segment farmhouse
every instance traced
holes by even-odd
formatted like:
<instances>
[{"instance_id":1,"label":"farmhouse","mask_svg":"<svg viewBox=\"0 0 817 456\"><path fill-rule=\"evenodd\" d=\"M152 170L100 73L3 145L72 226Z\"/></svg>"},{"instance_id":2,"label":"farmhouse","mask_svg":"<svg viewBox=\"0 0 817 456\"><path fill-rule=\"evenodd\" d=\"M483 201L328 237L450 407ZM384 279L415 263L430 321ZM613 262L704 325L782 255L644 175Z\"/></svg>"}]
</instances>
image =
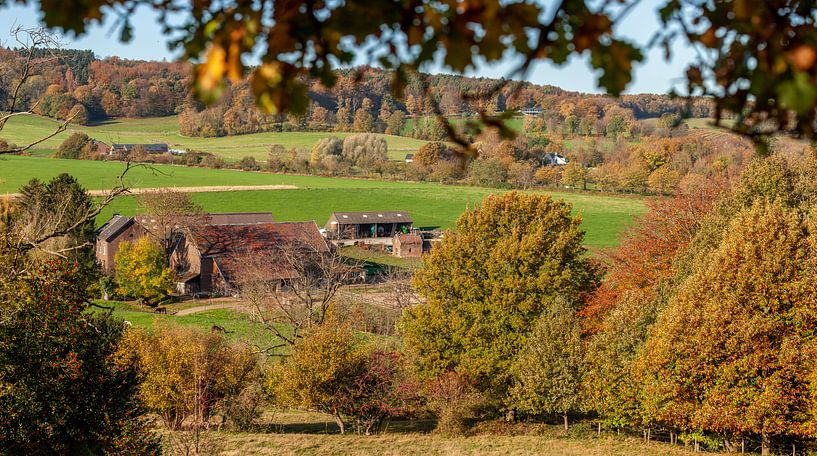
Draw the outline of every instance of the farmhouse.
<instances>
[{"instance_id":1,"label":"farmhouse","mask_svg":"<svg viewBox=\"0 0 817 456\"><path fill-rule=\"evenodd\" d=\"M370 212L333 212L325 226L327 237L334 240L345 241L368 241L379 240L391 245L391 239L398 233L407 233L411 231L412 225L412 219L409 213L405 211L374 211Z\"/></svg>"},{"instance_id":2,"label":"farmhouse","mask_svg":"<svg viewBox=\"0 0 817 456\"><path fill-rule=\"evenodd\" d=\"M171 255L171 266L180 277L177 290L183 293L193 293L202 292L220 294L226 294L234 288L234 280L245 256L259 253L278 254L283 255L286 249L308 249L314 252L329 253L329 247L315 223L311 222L289 222L235 225L206 225L193 228L189 234L179 237L174 245ZM298 274L283 260L269 269L274 273L268 280L284 281L294 278Z\"/></svg>"},{"instance_id":3,"label":"farmhouse","mask_svg":"<svg viewBox=\"0 0 817 456\"><path fill-rule=\"evenodd\" d=\"M569 162L566 157L558 153L554 153L547 153L541 158L542 165L561 166L565 165Z\"/></svg>"},{"instance_id":4,"label":"farmhouse","mask_svg":"<svg viewBox=\"0 0 817 456\"><path fill-rule=\"evenodd\" d=\"M414 154L406 154L405 159L405 163L410 164L408 163L413 163L414 159Z\"/></svg>"},{"instance_id":5,"label":"farmhouse","mask_svg":"<svg viewBox=\"0 0 817 456\"><path fill-rule=\"evenodd\" d=\"M130 153L134 151L137 146L141 146L146 153L153 154L160 154L169 152L168 144L114 144L110 150L110 154L119 154Z\"/></svg>"},{"instance_id":6,"label":"farmhouse","mask_svg":"<svg viewBox=\"0 0 817 456\"><path fill-rule=\"evenodd\" d=\"M133 242L152 232L156 232L158 221L156 217L148 215L142 215L134 217L127 217L116 214L96 231L96 257L104 272L109 272L113 270L115 256L121 242L126 241ZM273 222L272 214L268 212L248 212L244 213L213 213L196 219L194 223L212 225L239 225L269 223ZM178 222L183 223L185 217L179 215Z\"/></svg>"},{"instance_id":7,"label":"farmhouse","mask_svg":"<svg viewBox=\"0 0 817 456\"><path fill-rule=\"evenodd\" d=\"M393 255L402 258L418 258L422 256L423 250L423 239L419 234L413 233L409 234L399 233L394 236L393 243Z\"/></svg>"}]
</instances>

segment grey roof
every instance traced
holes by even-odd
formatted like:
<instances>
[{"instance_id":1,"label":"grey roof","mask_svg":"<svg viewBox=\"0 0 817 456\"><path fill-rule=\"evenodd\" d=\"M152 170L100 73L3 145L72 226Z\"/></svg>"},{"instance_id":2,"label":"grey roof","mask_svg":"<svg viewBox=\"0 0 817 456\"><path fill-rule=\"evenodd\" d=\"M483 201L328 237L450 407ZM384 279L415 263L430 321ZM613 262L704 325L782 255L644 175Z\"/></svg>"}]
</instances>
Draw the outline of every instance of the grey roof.
<instances>
[{"instance_id":1,"label":"grey roof","mask_svg":"<svg viewBox=\"0 0 817 456\"><path fill-rule=\"evenodd\" d=\"M407 211L370 211L368 212L333 212L331 219L335 220L340 224L358 224L381 223L412 223L412 219L410 215Z\"/></svg>"},{"instance_id":2,"label":"grey roof","mask_svg":"<svg viewBox=\"0 0 817 456\"><path fill-rule=\"evenodd\" d=\"M100 227L97 231L97 238L107 242L109 242L115 238L120 232L130 226L133 222L133 218L119 215L114 215L113 217Z\"/></svg>"},{"instance_id":3,"label":"grey roof","mask_svg":"<svg viewBox=\"0 0 817 456\"><path fill-rule=\"evenodd\" d=\"M113 144L113 149L124 149L128 151L132 151L135 146L139 145L143 146L146 152L168 152L168 144Z\"/></svg>"}]
</instances>

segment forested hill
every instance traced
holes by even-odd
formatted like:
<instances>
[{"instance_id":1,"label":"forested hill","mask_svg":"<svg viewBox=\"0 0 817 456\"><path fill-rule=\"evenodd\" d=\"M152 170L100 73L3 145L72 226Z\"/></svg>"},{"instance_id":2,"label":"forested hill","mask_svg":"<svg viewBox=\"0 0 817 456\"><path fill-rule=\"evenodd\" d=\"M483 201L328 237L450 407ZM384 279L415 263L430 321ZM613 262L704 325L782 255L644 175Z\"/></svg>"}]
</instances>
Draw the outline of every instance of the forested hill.
<instances>
[{"instance_id":1,"label":"forested hill","mask_svg":"<svg viewBox=\"0 0 817 456\"><path fill-rule=\"evenodd\" d=\"M576 123L598 119L614 106L631 111L634 118L648 118L670 113L691 117L707 117L711 108L706 99L696 99L691 102L653 94L628 95L618 99L605 96L565 91L555 86L509 81L493 96L487 96L500 81L495 79L466 77L451 75L425 75L410 81L401 101L392 97L389 86L392 75L384 70L366 67L340 71L336 86L328 89L315 82L310 83L311 102L306 116L300 119L268 116L251 109L254 101L246 81L228 87L220 103L206 108L192 98L189 85L190 65L185 63L125 60L115 57L98 59L88 50L63 50L61 62L42 66L38 73L22 86L19 109L34 107L39 114L62 119L72 116L77 124L117 117L150 117L180 114L180 128L183 134L202 136L219 136L263 131L271 125L285 122L297 129L342 128L355 122L372 123L384 130L388 127L388 119L397 112L399 116L421 116L431 112L434 99L448 115L467 115L484 108L494 111L517 110L542 111L542 117L556 116L564 120L572 116ZM18 76L19 56L14 49L0 49L0 108L8 108L8 92ZM423 82L430 88L427 93L422 90Z\"/></svg>"}]
</instances>

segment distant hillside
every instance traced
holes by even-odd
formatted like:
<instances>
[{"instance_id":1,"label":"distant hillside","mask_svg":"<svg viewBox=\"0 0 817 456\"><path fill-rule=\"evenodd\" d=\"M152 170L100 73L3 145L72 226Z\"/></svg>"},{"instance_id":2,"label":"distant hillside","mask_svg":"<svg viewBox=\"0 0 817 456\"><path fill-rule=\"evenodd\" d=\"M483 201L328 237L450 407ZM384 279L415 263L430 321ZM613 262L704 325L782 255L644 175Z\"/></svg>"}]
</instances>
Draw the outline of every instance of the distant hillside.
<instances>
[{"instance_id":1,"label":"distant hillside","mask_svg":"<svg viewBox=\"0 0 817 456\"><path fill-rule=\"evenodd\" d=\"M392 74L383 70L367 67L339 71L338 83L329 90L316 82L310 82L311 103L306 116L300 118L262 114L254 108L254 101L246 81L230 86L217 105L206 107L192 99L189 88L190 65L185 63L128 60L117 58L97 59L91 51L67 50L61 64L50 65L32 78L23 87L20 106L27 108L36 105L36 111L45 116L62 119L77 111L76 122L82 124L120 117L140 118L180 114L180 132L186 136L222 136L269 131L365 131L402 134L406 118L428 115L435 101L448 115L460 116L486 109L495 111L516 110L532 110L547 118L558 116L562 122L571 115L601 117L613 106L629 110L636 119L656 117L669 113L687 117L707 117L710 113L709 103L704 99L695 99L690 102L653 94L629 95L619 98L565 91L555 86L450 75L423 75L410 81L401 100L393 99L389 87ZM0 109L8 106L8 88L13 86L17 75L15 64L16 51L0 48ZM422 139L438 140L430 129L413 134ZM494 96L487 96L497 84L505 84ZM428 93L422 90L423 84L429 88Z\"/></svg>"}]
</instances>

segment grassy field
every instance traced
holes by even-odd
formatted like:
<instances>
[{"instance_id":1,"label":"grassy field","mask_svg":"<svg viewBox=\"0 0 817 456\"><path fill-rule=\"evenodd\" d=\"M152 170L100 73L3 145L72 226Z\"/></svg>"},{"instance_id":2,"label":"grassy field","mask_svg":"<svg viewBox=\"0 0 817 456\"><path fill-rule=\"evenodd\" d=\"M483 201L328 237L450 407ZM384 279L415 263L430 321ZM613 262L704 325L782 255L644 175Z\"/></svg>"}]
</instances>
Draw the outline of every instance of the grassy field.
<instances>
[{"instance_id":1,"label":"grassy field","mask_svg":"<svg viewBox=\"0 0 817 456\"><path fill-rule=\"evenodd\" d=\"M257 344L262 347L268 347L276 344L280 341L268 330L258 323L251 320L248 314L229 309L217 309L181 316L171 315L172 313L192 306L207 305L208 300L201 300L194 302L185 302L166 306L170 314L161 314L153 313L150 309L141 307L133 303L114 301L96 301L99 306L113 307L113 315L123 320L128 321L135 327L150 329L156 325L175 324L181 326L191 327L209 332L213 325L218 325L229 330L227 337L233 340ZM99 312L108 311L104 309L94 308Z\"/></svg>"},{"instance_id":2,"label":"grassy field","mask_svg":"<svg viewBox=\"0 0 817 456\"><path fill-rule=\"evenodd\" d=\"M201 438L212 451L220 456L257 455L403 455L407 456L452 455L583 455L592 456L633 455L648 456L693 454L682 446L674 446L664 443L646 443L636 438L608 433L596 436L592 423L576 423L566 432L560 426L521 423L513 425L487 422L467 436L448 436L432 433L434 420L396 421L389 423L386 432L371 436L350 434L339 435L330 415L292 410L268 409L262 416L262 431L250 433L212 432ZM166 442L173 442L174 433L166 433Z\"/></svg>"},{"instance_id":3,"label":"grassy field","mask_svg":"<svg viewBox=\"0 0 817 456\"><path fill-rule=\"evenodd\" d=\"M98 140L108 143L168 143L172 148L189 149L208 152L223 156L226 160L237 160L246 155L251 155L259 159L266 160L272 145L277 144L289 149L294 147L309 150L316 141L329 136L345 137L353 133L312 132L260 133L212 138L188 137L181 136L178 131L178 121L176 116L168 117L128 119L117 119L89 126L71 126L68 131L62 133L37 146L40 151L54 151L72 132L81 131ZM22 144L45 136L54 130L58 122L48 118L36 116L19 116L11 118L0 136L13 143ZM403 160L406 153L411 153L417 150L425 141L400 136L380 135L384 137L388 143L390 159Z\"/></svg>"},{"instance_id":4,"label":"grassy field","mask_svg":"<svg viewBox=\"0 0 817 456\"><path fill-rule=\"evenodd\" d=\"M468 207L479 203L487 195L501 193L505 190L459 186L450 186L434 183L416 183L290 175L168 166L156 166L157 174L145 169L136 169L127 182L134 187L174 186L178 187L238 185L285 184L297 186L297 189L193 193L192 198L207 210L213 212L246 211L271 211L277 221L315 220L321 227L333 211L392 210L405 210L411 213L417 226L448 228L453 226L458 216ZM114 178L123 168L123 163L70 160L10 156L0 159L0 193L14 192L32 177L47 179L63 171L75 175L88 189L104 189L113 185ZM632 218L644 212L644 202L639 199L579 193L549 192L555 197L572 204L575 212L583 217L587 245L597 247L616 245L619 232ZM135 200L129 196L116 201L97 219L104 222L112 213L133 214L136 210Z\"/></svg>"}]
</instances>

